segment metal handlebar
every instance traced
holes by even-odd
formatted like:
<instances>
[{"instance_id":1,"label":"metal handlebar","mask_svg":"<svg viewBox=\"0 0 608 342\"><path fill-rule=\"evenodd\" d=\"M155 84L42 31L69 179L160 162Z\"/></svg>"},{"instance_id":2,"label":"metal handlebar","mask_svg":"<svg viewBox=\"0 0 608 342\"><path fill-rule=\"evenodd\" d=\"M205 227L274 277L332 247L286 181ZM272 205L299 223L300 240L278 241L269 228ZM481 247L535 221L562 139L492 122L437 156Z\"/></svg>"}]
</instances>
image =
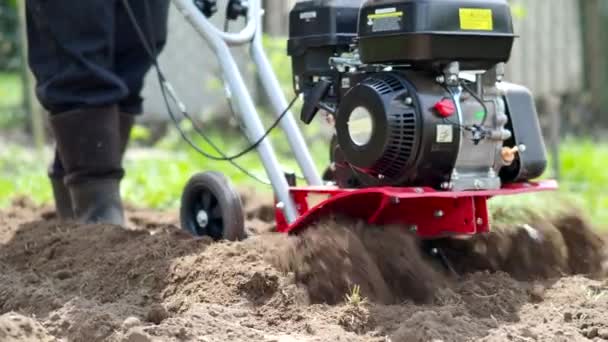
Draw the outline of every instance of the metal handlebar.
<instances>
[{"instance_id":1,"label":"metal handlebar","mask_svg":"<svg viewBox=\"0 0 608 342\"><path fill-rule=\"evenodd\" d=\"M252 59L257 67L258 75L275 114L279 116L284 112L288 105L278 80L266 55L262 43L261 0L250 0L246 27L238 33L228 33L218 29L206 18L191 0L173 0L175 5L196 30L208 43L216 55L219 62L230 101L235 105L236 113L243 125L245 134L250 141L257 141L264 135L265 129L259 116L253 99L231 51L229 45L250 45ZM293 222L298 218L298 210L292 197L287 180L269 139L263 139L256 149L258 153L276 195L281 204L282 210L289 224ZM292 114L287 112L280 122L281 127L285 133L289 144L302 172L310 185L321 185L322 181L316 169L306 143Z\"/></svg>"},{"instance_id":2,"label":"metal handlebar","mask_svg":"<svg viewBox=\"0 0 608 342\"><path fill-rule=\"evenodd\" d=\"M247 24L240 32L234 33L225 32L215 27L205 15L200 12L192 0L173 0L174 3L187 20L189 20L201 35L208 40L215 40L220 39L230 45L243 45L251 42L255 36L261 17L261 7L260 0L249 0L249 9L247 13Z\"/></svg>"}]
</instances>

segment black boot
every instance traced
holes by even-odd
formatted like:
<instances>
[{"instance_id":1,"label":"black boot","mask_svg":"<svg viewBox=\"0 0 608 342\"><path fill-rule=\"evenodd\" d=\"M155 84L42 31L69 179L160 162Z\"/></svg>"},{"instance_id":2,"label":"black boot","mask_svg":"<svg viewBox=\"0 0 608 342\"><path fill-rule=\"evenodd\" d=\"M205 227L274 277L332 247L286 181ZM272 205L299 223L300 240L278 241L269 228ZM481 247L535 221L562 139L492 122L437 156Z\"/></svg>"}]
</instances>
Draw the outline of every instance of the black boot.
<instances>
[{"instance_id":1,"label":"black boot","mask_svg":"<svg viewBox=\"0 0 608 342\"><path fill-rule=\"evenodd\" d=\"M70 195L74 217L78 221L84 223L102 223L124 225L124 216L122 202L120 196L120 182L124 174L121 164L122 154L122 140L120 136L120 116L115 106L110 107L83 109L52 115L50 121L56 136L58 149L65 172L65 181Z\"/></svg>"},{"instance_id":2,"label":"black boot","mask_svg":"<svg viewBox=\"0 0 608 342\"><path fill-rule=\"evenodd\" d=\"M65 175L65 171L59 158L59 154L56 150L54 160L51 164L48 171L48 175L51 185L55 202L57 218L64 221L73 219L73 213L72 204L69 191L64 181Z\"/></svg>"},{"instance_id":3,"label":"black boot","mask_svg":"<svg viewBox=\"0 0 608 342\"><path fill-rule=\"evenodd\" d=\"M127 113L120 113L119 122L119 128L121 148L121 160L123 156L124 157L129 141L131 130L134 125L135 121L135 115Z\"/></svg>"},{"instance_id":4,"label":"black boot","mask_svg":"<svg viewBox=\"0 0 608 342\"><path fill-rule=\"evenodd\" d=\"M49 168L48 174L55 202L57 217L61 220L69 220L74 219L72 204L68 188L65 184L65 170L61 161L58 151L55 151L54 159ZM121 147L121 155L123 158L128 144L131 131L135 121L135 116L127 113L120 113L120 128L119 128Z\"/></svg>"}]
</instances>

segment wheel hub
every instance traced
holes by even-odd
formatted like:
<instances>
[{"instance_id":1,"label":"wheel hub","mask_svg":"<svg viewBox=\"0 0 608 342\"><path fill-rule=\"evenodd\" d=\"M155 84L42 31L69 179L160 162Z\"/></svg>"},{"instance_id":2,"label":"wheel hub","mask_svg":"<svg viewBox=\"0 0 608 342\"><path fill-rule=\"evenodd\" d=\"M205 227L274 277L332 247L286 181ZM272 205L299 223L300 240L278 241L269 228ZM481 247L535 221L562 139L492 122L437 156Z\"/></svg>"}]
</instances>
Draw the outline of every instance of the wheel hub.
<instances>
[{"instance_id":1,"label":"wheel hub","mask_svg":"<svg viewBox=\"0 0 608 342\"><path fill-rule=\"evenodd\" d=\"M206 228L208 226L209 222L209 216L206 210L199 210L196 216L196 220L198 225L202 228Z\"/></svg>"}]
</instances>

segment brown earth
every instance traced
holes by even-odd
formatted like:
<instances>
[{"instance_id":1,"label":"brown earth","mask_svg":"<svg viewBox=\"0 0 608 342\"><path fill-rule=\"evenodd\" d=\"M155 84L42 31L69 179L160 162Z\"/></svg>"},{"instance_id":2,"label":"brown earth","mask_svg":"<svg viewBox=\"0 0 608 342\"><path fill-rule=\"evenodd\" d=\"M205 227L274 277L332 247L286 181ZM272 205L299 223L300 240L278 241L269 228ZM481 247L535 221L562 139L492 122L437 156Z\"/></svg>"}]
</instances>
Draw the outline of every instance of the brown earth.
<instances>
[{"instance_id":1,"label":"brown earth","mask_svg":"<svg viewBox=\"0 0 608 342\"><path fill-rule=\"evenodd\" d=\"M176 214L129 209L129 229L110 226L62 224L55 220L49 208L40 208L24 199L16 201L9 209L0 212L0 341L340 341L567 341L608 340L608 282L604 276L606 245L585 221L572 214L550 220L532 216L528 223L497 227L492 234L468 240L440 241L434 246L445 253L457 275L448 273L438 261L421 252L421 243L397 227L375 228L349 222L326 222L294 238L272 233L272 209L249 197L245 200L250 238L238 243L213 243L206 239L193 239L176 228Z\"/></svg>"}]
</instances>

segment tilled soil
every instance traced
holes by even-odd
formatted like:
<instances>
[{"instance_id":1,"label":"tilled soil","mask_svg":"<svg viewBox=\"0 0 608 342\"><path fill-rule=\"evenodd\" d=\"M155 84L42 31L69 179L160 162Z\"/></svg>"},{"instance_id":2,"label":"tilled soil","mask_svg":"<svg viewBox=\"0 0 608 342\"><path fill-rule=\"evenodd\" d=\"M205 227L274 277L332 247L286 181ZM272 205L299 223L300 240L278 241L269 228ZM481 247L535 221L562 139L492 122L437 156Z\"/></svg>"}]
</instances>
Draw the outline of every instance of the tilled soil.
<instances>
[{"instance_id":1,"label":"tilled soil","mask_svg":"<svg viewBox=\"0 0 608 342\"><path fill-rule=\"evenodd\" d=\"M603 240L577 215L566 215L549 220L531 215L529 220L496 227L492 234L473 239L441 241L429 248L398 227L371 227L346 221L325 222L295 238L272 233L272 208L250 198L246 200L249 240L233 243L191 238L176 227L177 214L130 209L128 228L98 225L62 224L55 220L50 209L37 207L25 199L18 200L8 209L0 212L0 341L282 341L567 341L608 340L608 283L605 276L606 249ZM444 252L453 273L421 250L432 248Z\"/></svg>"}]
</instances>

